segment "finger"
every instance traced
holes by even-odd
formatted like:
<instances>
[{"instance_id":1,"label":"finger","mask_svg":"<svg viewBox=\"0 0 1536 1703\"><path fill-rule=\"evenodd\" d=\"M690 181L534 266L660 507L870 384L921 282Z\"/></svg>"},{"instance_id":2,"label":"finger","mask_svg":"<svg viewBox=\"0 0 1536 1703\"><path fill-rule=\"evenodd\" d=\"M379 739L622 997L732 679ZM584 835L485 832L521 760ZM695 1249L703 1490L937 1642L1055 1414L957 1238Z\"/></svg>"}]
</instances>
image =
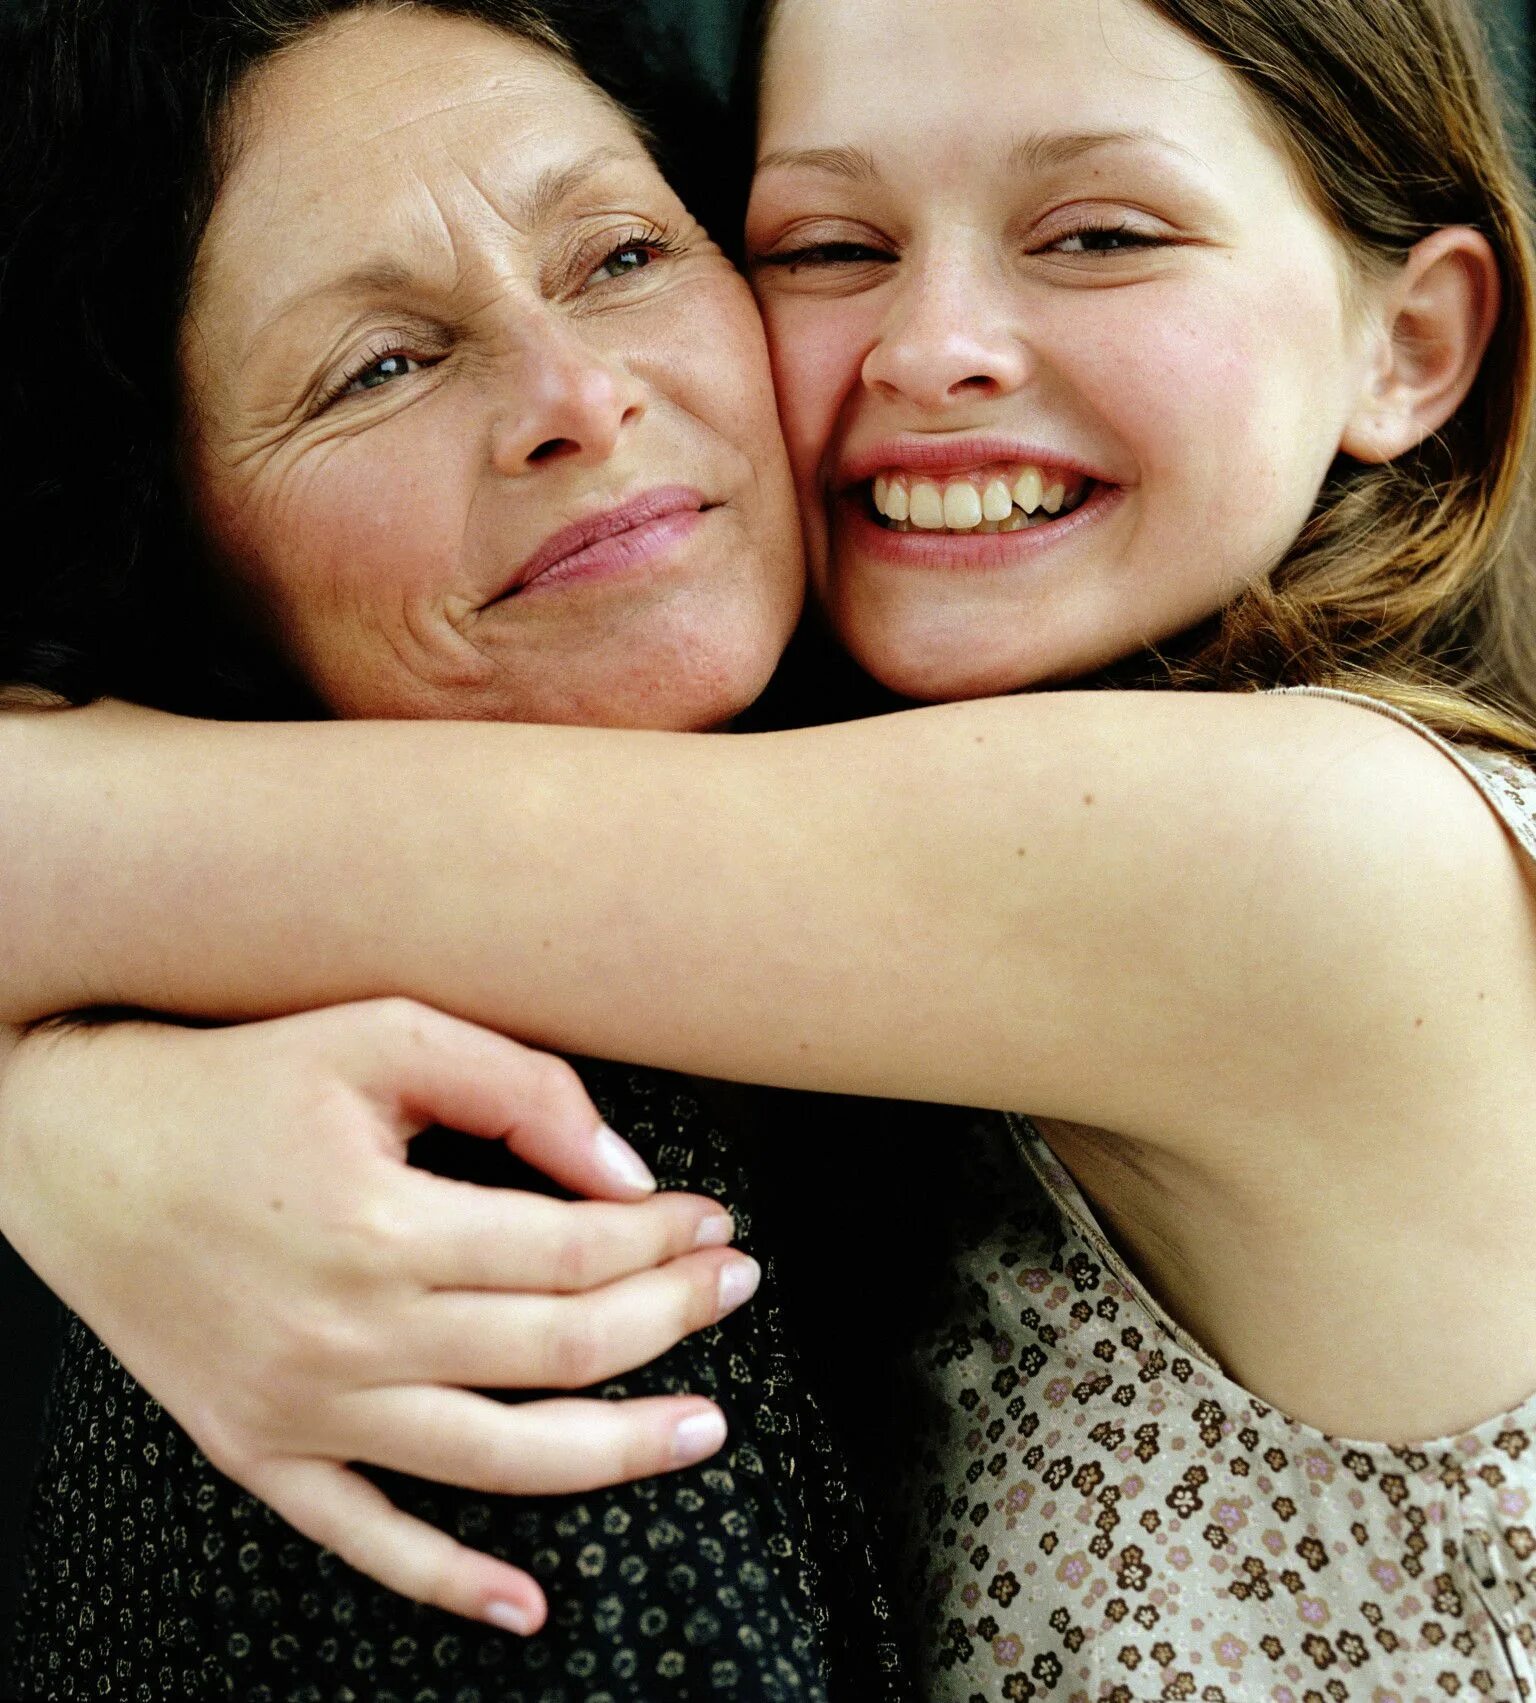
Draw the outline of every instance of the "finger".
<instances>
[{"instance_id":1,"label":"finger","mask_svg":"<svg viewBox=\"0 0 1536 1703\"><path fill-rule=\"evenodd\" d=\"M718 1409L697 1397L652 1397L621 1401L562 1398L509 1406L467 1390L419 1385L365 1391L334 1405L333 1412L346 1425L348 1455L389 1469L490 1494L545 1495L584 1492L689 1466L717 1452L725 1439L727 1423Z\"/></svg>"},{"instance_id":2,"label":"finger","mask_svg":"<svg viewBox=\"0 0 1536 1703\"><path fill-rule=\"evenodd\" d=\"M522 1635L535 1633L547 1618L547 1602L531 1576L488 1555L469 1549L433 1526L398 1509L383 1492L356 1473L330 1461L290 1459L266 1468L249 1487L304 1536L332 1551L353 1568L403 1596Z\"/></svg>"},{"instance_id":3,"label":"finger","mask_svg":"<svg viewBox=\"0 0 1536 1703\"><path fill-rule=\"evenodd\" d=\"M411 1117L418 1128L434 1123L503 1142L540 1171L578 1194L618 1200L642 1199L656 1190L655 1180L637 1153L603 1122L572 1067L553 1055L532 1050L493 1032L405 999L380 1002L383 1034L374 1091Z\"/></svg>"},{"instance_id":4,"label":"finger","mask_svg":"<svg viewBox=\"0 0 1536 1703\"><path fill-rule=\"evenodd\" d=\"M690 1255L577 1296L508 1295L446 1289L424 1299L414 1312L410 1336L400 1342L400 1375L428 1382L491 1388L583 1390L656 1359L684 1337L715 1322L754 1294L761 1274L755 1262L731 1250Z\"/></svg>"},{"instance_id":5,"label":"finger","mask_svg":"<svg viewBox=\"0 0 1536 1703\"><path fill-rule=\"evenodd\" d=\"M565 1202L516 1190L493 1189L410 1170L400 1173L398 1186L403 1191L401 1221L409 1226L411 1271L425 1284L445 1288L571 1293L589 1290L700 1249L724 1247L734 1236L734 1223L721 1206L705 1197L670 1193L631 1203Z\"/></svg>"}]
</instances>

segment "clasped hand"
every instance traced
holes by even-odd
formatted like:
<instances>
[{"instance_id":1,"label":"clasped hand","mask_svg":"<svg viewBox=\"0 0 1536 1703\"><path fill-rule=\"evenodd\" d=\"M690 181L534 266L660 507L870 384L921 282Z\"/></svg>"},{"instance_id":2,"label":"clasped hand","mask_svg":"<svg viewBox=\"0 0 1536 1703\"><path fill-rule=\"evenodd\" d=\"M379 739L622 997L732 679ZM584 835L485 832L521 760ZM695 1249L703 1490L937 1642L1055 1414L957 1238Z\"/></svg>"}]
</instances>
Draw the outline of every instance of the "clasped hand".
<instances>
[{"instance_id":1,"label":"clasped hand","mask_svg":"<svg viewBox=\"0 0 1536 1703\"><path fill-rule=\"evenodd\" d=\"M531 1577L404 1513L348 1463L365 1463L495 1494L571 1493L670 1470L714 1454L725 1438L724 1416L701 1398L546 1399L508 1407L476 1389L582 1389L647 1362L751 1295L756 1266L727 1246L734 1227L715 1201L654 1191L638 1155L608 1130L565 1062L404 1000L385 999L221 1030L131 1022L37 1030L0 1058L0 1231L223 1471L307 1536L401 1594L516 1631L536 1631L548 1609ZM582 1199L572 1202L448 1180L406 1165L410 1138L435 1123L498 1141Z\"/></svg>"}]
</instances>

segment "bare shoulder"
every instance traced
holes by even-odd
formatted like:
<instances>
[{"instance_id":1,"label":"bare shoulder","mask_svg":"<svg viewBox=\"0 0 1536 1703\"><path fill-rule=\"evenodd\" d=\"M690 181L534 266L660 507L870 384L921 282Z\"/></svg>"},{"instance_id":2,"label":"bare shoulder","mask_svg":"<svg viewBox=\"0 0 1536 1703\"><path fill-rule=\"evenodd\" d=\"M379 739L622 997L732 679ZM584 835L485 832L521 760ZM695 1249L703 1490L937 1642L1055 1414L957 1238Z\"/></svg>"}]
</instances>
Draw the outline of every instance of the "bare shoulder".
<instances>
[{"instance_id":1,"label":"bare shoulder","mask_svg":"<svg viewBox=\"0 0 1536 1703\"><path fill-rule=\"evenodd\" d=\"M1376 1125L1412 1117L1443 1118L1474 1094L1485 1104L1536 1071L1536 868L1519 839L1520 800L1421 730L1356 702L1310 694L1062 696L1047 712L1062 768L1047 784L1064 802L1055 812L1058 880L1048 901L1076 920L1076 959L1065 941L1059 956L1063 990L1080 993L1097 1035L1116 1034L1045 1112L1181 1145L1261 1125L1270 1139L1296 1128L1326 1140L1369 1140Z\"/></svg>"},{"instance_id":2,"label":"bare shoulder","mask_svg":"<svg viewBox=\"0 0 1536 1703\"><path fill-rule=\"evenodd\" d=\"M1180 962L1190 993L1167 999L1185 1039L1147 1058L1144 1087L1128 1079L1127 1122L1133 1166L1120 1162L1118 1144L1077 1135L1063 1153L1173 1314L1205 1341L1237 1380L1290 1413L1343 1435L1404 1439L1450 1434L1524 1400L1536 1386L1531 1219L1536 1212L1536 938L1529 770L1515 760L1473 758L1366 706L1316 696L1271 696L1177 705L1169 728L1206 757L1192 790L1190 903L1178 920L1199 945Z\"/></svg>"}]
</instances>

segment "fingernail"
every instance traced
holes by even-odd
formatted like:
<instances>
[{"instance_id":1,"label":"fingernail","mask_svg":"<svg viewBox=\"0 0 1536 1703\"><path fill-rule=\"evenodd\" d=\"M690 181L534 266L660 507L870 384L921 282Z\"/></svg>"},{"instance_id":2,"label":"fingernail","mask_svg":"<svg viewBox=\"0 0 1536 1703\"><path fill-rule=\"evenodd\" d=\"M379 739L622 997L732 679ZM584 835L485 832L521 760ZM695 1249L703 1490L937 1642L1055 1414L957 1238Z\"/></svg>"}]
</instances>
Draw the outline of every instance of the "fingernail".
<instances>
[{"instance_id":1,"label":"fingernail","mask_svg":"<svg viewBox=\"0 0 1536 1703\"><path fill-rule=\"evenodd\" d=\"M529 1611L510 1602L495 1599L485 1605L484 1618L490 1623L505 1631L524 1637L531 1636L534 1630L534 1617Z\"/></svg>"},{"instance_id":2,"label":"fingernail","mask_svg":"<svg viewBox=\"0 0 1536 1703\"><path fill-rule=\"evenodd\" d=\"M755 1260L743 1255L723 1268L720 1274L718 1288L718 1304L721 1317L745 1303L757 1292L761 1279L761 1269Z\"/></svg>"},{"instance_id":3,"label":"fingernail","mask_svg":"<svg viewBox=\"0 0 1536 1703\"><path fill-rule=\"evenodd\" d=\"M637 1189L652 1193L658 1186L656 1179L632 1147L605 1123L599 1126L596 1138L596 1152L600 1163L614 1181L626 1189Z\"/></svg>"},{"instance_id":4,"label":"fingernail","mask_svg":"<svg viewBox=\"0 0 1536 1703\"><path fill-rule=\"evenodd\" d=\"M694 1247L698 1249L728 1245L734 1238L735 1228L733 1218L724 1214L714 1214L702 1220L696 1231Z\"/></svg>"},{"instance_id":5,"label":"fingernail","mask_svg":"<svg viewBox=\"0 0 1536 1703\"><path fill-rule=\"evenodd\" d=\"M677 1425L674 1435L674 1462L678 1465L691 1464L715 1454L722 1447L728 1430L724 1416L715 1408L690 1415Z\"/></svg>"}]
</instances>

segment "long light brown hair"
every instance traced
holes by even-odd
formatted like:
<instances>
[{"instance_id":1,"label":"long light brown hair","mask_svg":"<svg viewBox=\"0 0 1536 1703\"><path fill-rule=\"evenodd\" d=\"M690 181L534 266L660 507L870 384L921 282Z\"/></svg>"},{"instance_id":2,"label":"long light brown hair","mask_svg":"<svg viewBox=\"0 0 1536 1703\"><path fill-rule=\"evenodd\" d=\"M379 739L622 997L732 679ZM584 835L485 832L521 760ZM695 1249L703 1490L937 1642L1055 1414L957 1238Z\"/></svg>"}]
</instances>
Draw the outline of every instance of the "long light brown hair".
<instances>
[{"instance_id":1,"label":"long light brown hair","mask_svg":"<svg viewBox=\"0 0 1536 1703\"><path fill-rule=\"evenodd\" d=\"M1514 154L1497 83L1470 0L1141 0L1217 58L1237 77L1363 276L1400 264L1418 241L1447 225L1481 230L1497 255L1503 286L1502 312L1475 386L1456 416L1417 450L1381 467L1340 457L1324 483L1313 516L1282 562L1208 623L1157 655L1111 671L1114 680L1232 691L1302 684L1361 690L1404 709L1443 733L1536 753L1536 270L1529 186ZM752 28L742 85L754 94L775 6L767 0Z\"/></svg>"},{"instance_id":2,"label":"long light brown hair","mask_svg":"<svg viewBox=\"0 0 1536 1703\"><path fill-rule=\"evenodd\" d=\"M1340 459L1328 477L1311 520L1276 571L1229 605L1208 637L1171 666L1178 683L1229 688L1301 683L1353 687L1398 705L1446 734L1536 750L1536 432L1536 266L1528 186L1514 156L1482 34L1467 0L1143 0L1226 64L1250 90L1313 196L1364 272L1400 263L1416 243L1441 227L1469 224L1489 239L1504 283L1501 315L1473 392L1450 422L1416 451L1381 467Z\"/></svg>"}]
</instances>

